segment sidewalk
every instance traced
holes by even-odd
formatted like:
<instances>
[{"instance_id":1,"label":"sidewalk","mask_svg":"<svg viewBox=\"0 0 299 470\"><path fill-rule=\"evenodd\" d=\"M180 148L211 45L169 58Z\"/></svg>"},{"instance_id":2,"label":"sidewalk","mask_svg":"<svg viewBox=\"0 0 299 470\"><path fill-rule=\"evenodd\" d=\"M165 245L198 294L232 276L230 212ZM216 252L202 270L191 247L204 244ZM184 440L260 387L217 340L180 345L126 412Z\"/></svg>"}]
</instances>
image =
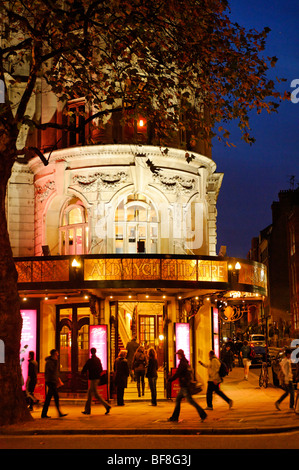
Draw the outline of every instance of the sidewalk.
<instances>
[{"instance_id":1,"label":"sidewalk","mask_svg":"<svg viewBox=\"0 0 299 470\"><path fill-rule=\"evenodd\" d=\"M213 403L214 411L207 411L208 416L204 423L200 422L196 410L186 402L182 401L180 419L178 423L168 422L167 418L171 416L176 400L161 400L156 407L150 406L150 402L139 402L136 396L136 401L126 402L125 407L118 407L111 401L112 408L109 415L105 415L105 410L103 406L96 404L92 404L92 411L90 416L85 416L80 412L84 409L83 403L61 401L61 410L68 415L64 418L58 418L57 412L52 401L48 414L52 419L41 419L41 408L37 408L32 414L34 420L29 423L0 427L0 435L15 435L104 434L108 435L135 434L186 434L234 434L275 433L299 430L299 415L289 408L289 396L281 403L281 411L277 411L274 404L283 392L279 389L270 384L267 389L258 387L258 375L251 371L248 382L243 380L243 368L236 367L225 380L222 385L222 389L234 402L233 407L229 410L228 405L219 397L214 395ZM202 407L206 408L206 399L204 394L194 397ZM270 371L270 381L272 376Z\"/></svg>"}]
</instances>

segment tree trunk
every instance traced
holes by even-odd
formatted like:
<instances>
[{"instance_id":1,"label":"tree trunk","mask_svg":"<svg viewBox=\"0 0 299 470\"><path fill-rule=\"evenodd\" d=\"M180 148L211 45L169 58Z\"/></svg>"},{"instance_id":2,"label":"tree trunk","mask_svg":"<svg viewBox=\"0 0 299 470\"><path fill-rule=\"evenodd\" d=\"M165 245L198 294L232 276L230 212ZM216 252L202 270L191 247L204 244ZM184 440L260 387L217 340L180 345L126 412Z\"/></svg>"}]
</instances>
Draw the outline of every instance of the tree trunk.
<instances>
[{"instance_id":1,"label":"tree trunk","mask_svg":"<svg viewBox=\"0 0 299 470\"><path fill-rule=\"evenodd\" d=\"M33 419L27 407L24 394L22 390L22 378L20 362L20 346L22 322L22 318L20 312L20 301L17 286L17 274L13 259L8 232L5 210L5 199L7 186L15 156L15 142L0 125L0 338L4 343L4 363L0 363L0 425L15 424Z\"/></svg>"}]
</instances>

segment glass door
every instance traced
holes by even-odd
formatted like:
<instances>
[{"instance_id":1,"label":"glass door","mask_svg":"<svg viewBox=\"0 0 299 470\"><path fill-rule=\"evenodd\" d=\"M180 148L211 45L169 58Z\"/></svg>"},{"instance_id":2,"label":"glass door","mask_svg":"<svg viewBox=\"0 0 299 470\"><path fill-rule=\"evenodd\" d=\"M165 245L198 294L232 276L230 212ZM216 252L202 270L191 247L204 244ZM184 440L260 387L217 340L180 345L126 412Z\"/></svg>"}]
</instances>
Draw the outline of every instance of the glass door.
<instances>
[{"instance_id":1,"label":"glass door","mask_svg":"<svg viewBox=\"0 0 299 470\"><path fill-rule=\"evenodd\" d=\"M79 305L71 305L57 306L56 317L57 315L56 346L59 352L60 372L61 378L64 384L62 391L70 391L74 392L87 390L87 381L82 379L81 375L81 371L85 363L89 356L89 334L90 312L89 306L84 304Z\"/></svg>"}]
</instances>

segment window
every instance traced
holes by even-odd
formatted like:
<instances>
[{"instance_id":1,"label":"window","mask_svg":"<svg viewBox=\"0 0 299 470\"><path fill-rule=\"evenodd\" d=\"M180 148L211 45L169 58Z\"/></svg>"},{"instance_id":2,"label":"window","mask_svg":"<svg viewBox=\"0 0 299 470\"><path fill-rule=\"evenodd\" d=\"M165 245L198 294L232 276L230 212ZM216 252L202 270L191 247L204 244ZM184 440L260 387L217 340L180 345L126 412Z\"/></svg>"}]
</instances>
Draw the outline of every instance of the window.
<instances>
[{"instance_id":1,"label":"window","mask_svg":"<svg viewBox=\"0 0 299 470\"><path fill-rule=\"evenodd\" d=\"M84 123L85 119L85 104L84 100L80 99L78 100L73 100L68 103L68 124L71 128L68 134L68 146L85 145L85 127Z\"/></svg>"},{"instance_id":2,"label":"window","mask_svg":"<svg viewBox=\"0 0 299 470\"><path fill-rule=\"evenodd\" d=\"M151 201L143 195L137 194L133 194L122 200L116 209L114 222L115 228L115 253L157 253L158 249L158 222L157 213Z\"/></svg>"},{"instance_id":3,"label":"window","mask_svg":"<svg viewBox=\"0 0 299 470\"><path fill-rule=\"evenodd\" d=\"M88 253L89 249L89 230L87 220L87 211L79 199L73 198L63 210L61 224L59 230L60 234L60 238L59 242L61 255L78 255Z\"/></svg>"}]
</instances>

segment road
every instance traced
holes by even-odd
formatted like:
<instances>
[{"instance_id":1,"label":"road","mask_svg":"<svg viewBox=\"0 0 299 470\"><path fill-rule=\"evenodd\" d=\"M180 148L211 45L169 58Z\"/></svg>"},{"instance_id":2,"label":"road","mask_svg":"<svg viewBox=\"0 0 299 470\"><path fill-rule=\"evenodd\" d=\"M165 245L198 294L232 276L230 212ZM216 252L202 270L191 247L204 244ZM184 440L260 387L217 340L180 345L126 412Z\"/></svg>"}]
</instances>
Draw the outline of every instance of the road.
<instances>
[{"instance_id":1,"label":"road","mask_svg":"<svg viewBox=\"0 0 299 470\"><path fill-rule=\"evenodd\" d=\"M127 436L103 435L99 436L93 435L89 436L85 435L35 436L0 436L0 449L109 449L113 450L118 449L124 450L133 449L164 449L182 450L186 453L186 449L226 449L299 449L299 432L292 433L267 434L263 435L217 435L177 436L149 435Z\"/></svg>"}]
</instances>

